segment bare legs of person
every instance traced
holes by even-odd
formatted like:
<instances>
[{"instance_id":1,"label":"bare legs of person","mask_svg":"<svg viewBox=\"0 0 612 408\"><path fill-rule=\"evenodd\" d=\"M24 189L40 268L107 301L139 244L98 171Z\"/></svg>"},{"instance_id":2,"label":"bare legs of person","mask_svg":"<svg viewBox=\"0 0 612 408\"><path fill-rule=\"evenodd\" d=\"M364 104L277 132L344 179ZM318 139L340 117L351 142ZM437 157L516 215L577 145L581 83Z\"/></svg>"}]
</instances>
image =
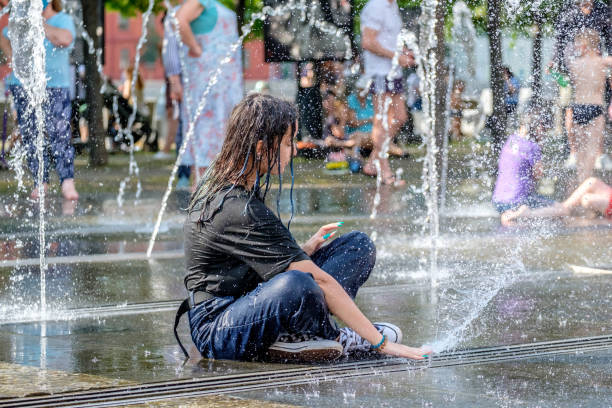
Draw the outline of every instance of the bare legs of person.
<instances>
[{"instance_id":1,"label":"bare legs of person","mask_svg":"<svg viewBox=\"0 0 612 408\"><path fill-rule=\"evenodd\" d=\"M521 218L548 218L565 217L569 216L574 208L581 207L604 214L610 205L610 198L612 194L612 187L595 177L589 177L562 203L556 203L552 206L535 209L531 209L524 205L516 210L509 210L503 213L501 217L501 221L503 225L513 225L515 221Z\"/></svg>"},{"instance_id":2,"label":"bare legs of person","mask_svg":"<svg viewBox=\"0 0 612 408\"><path fill-rule=\"evenodd\" d=\"M327 147L337 148L350 149L356 146L357 145L357 141L355 139L351 138L345 140L343 139L339 139L335 137L331 136L329 136L325 139L325 143Z\"/></svg>"},{"instance_id":3,"label":"bare legs of person","mask_svg":"<svg viewBox=\"0 0 612 408\"><path fill-rule=\"evenodd\" d=\"M39 188L37 185L32 191L30 195L31 199L36 200L38 200L39 196ZM43 183L43 186L45 194L47 194L48 190L48 183Z\"/></svg>"},{"instance_id":4,"label":"bare legs of person","mask_svg":"<svg viewBox=\"0 0 612 408\"><path fill-rule=\"evenodd\" d=\"M66 179L62 182L61 186L63 198L67 200L74 201L78 200L79 195L75 188L74 179L70 178L71 179ZM36 201L39 197L39 188L35 187L32 191L30 197ZM43 183L43 187L46 195L48 191L48 183Z\"/></svg>"},{"instance_id":5,"label":"bare legs of person","mask_svg":"<svg viewBox=\"0 0 612 408\"><path fill-rule=\"evenodd\" d=\"M174 110L171 106L167 111L167 134L164 146L162 151L166 154L170 154L171 145L173 144L177 132L178 124L178 118L175 118L174 114Z\"/></svg>"},{"instance_id":6,"label":"bare legs of person","mask_svg":"<svg viewBox=\"0 0 612 408\"><path fill-rule=\"evenodd\" d=\"M62 190L62 194L65 199L73 201L78 200L79 196L76 190L74 182L74 179L70 178L64 180L61 185Z\"/></svg>"},{"instance_id":7,"label":"bare legs of person","mask_svg":"<svg viewBox=\"0 0 612 408\"><path fill-rule=\"evenodd\" d=\"M605 128L605 117L601 115L584 125L573 124L573 132L575 136L577 167L577 177L578 183L581 183L592 175L595 166L595 162L601 154L604 126Z\"/></svg>"},{"instance_id":8,"label":"bare legs of person","mask_svg":"<svg viewBox=\"0 0 612 408\"><path fill-rule=\"evenodd\" d=\"M382 153L385 142L389 137L392 140L401 126L407 120L407 115L403 98L399 95L387 93L374 96L374 103L375 113L373 121L372 138L373 148L368 162L364 167L364 174L372 176L377 175L377 169L373 161L379 159L382 182L384 184L399 186L406 184L403 180L396 180L389 163L387 152ZM385 110L387 114L387 130L385 129L384 116Z\"/></svg>"}]
</instances>

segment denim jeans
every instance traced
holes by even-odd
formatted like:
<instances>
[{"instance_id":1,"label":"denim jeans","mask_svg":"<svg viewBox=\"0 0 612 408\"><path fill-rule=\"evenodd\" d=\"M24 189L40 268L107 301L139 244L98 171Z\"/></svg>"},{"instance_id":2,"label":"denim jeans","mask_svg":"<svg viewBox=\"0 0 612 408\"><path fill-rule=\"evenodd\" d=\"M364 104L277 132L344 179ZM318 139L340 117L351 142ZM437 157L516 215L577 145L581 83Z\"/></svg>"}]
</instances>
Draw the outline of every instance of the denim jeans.
<instances>
[{"instance_id":1,"label":"denim jeans","mask_svg":"<svg viewBox=\"0 0 612 408\"><path fill-rule=\"evenodd\" d=\"M275 276L268 281L261 283L252 291L241 297L218 297L202 302L189 311L189 320L192 338L201 354L208 358L238 360L260 359L281 333L307 333L327 339L336 339L339 334L337 325L330 315L323 292L310 274L295 270L289 270ZM354 231L338 238L316 252L310 257L314 263L335 278L346 291L351 298L355 297L358 290L368 278L375 264L376 252L373 242L363 233Z\"/></svg>"},{"instance_id":2,"label":"denim jeans","mask_svg":"<svg viewBox=\"0 0 612 408\"><path fill-rule=\"evenodd\" d=\"M178 156L182 143L183 137L183 122L182 117L179 113L177 131L175 136L176 152ZM179 165L177 173L177 178L185 178L189 179L191 171L189 166L183 165ZM181 107L179 103L179 112Z\"/></svg>"},{"instance_id":3,"label":"denim jeans","mask_svg":"<svg viewBox=\"0 0 612 408\"><path fill-rule=\"evenodd\" d=\"M71 143L71 130L70 126L71 112L71 102L68 88L46 88L47 101L43 107L46 138L43 152L44 162L43 180L46 184L49 180L49 155L48 150L50 150L61 183L66 179L74 178L74 149ZM35 114L28 107L29 102L24 88L20 86L10 86L17 112L17 119L23 144L27 150L27 159L28 167L36 180L39 162L36 152L36 140L37 136L36 129Z\"/></svg>"},{"instance_id":4,"label":"denim jeans","mask_svg":"<svg viewBox=\"0 0 612 408\"><path fill-rule=\"evenodd\" d=\"M523 205L526 205L530 208L537 208L546 207L551 205L555 202L548 198L537 193L533 192L522 200L515 203L507 203L493 202L494 205L497 211L501 214L509 210L515 209Z\"/></svg>"}]
</instances>

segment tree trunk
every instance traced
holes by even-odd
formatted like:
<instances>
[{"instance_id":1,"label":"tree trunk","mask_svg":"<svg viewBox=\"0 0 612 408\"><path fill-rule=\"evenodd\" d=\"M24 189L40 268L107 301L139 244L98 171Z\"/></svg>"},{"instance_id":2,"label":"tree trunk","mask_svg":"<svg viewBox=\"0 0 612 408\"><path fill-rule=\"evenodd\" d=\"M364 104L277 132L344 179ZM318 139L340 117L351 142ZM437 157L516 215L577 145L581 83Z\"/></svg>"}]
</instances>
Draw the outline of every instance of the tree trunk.
<instances>
[{"instance_id":1,"label":"tree trunk","mask_svg":"<svg viewBox=\"0 0 612 408\"><path fill-rule=\"evenodd\" d=\"M535 28L536 32L533 40L532 61L532 92L533 90L532 103L536 106L540 106L542 102L542 41L541 24L538 18Z\"/></svg>"},{"instance_id":2,"label":"tree trunk","mask_svg":"<svg viewBox=\"0 0 612 408\"><path fill-rule=\"evenodd\" d=\"M103 98L100 92L102 81L98 72L95 56L86 50L85 55L86 81L87 117L89 129L89 141L90 165L97 166L105 165L108 160L107 152L105 146L105 139L106 135L104 130L103 123L102 110L104 106ZM98 49L102 44L97 32L99 27L103 31L103 0L92 1L90 0L81 0L82 5L83 25L89 35L93 40L95 49Z\"/></svg>"},{"instance_id":3,"label":"tree trunk","mask_svg":"<svg viewBox=\"0 0 612 408\"><path fill-rule=\"evenodd\" d=\"M498 153L505 138L506 119L507 117L505 107L503 70L500 19L502 0L487 0L487 31L489 39L490 73L490 86L492 94L493 104L493 111L489 121L489 125L493 142L494 153Z\"/></svg>"},{"instance_id":4,"label":"tree trunk","mask_svg":"<svg viewBox=\"0 0 612 408\"><path fill-rule=\"evenodd\" d=\"M435 17L436 21L435 38L436 36L436 46L434 51L438 65L438 70L435 82L434 96L436 103L434 110L434 131L437 148L436 163L436 169L442 169L443 142L445 135L447 85L446 82L448 77L445 62L445 34L444 30L445 22L445 13L447 5L446 0L441 0L436 3Z\"/></svg>"},{"instance_id":5,"label":"tree trunk","mask_svg":"<svg viewBox=\"0 0 612 408\"><path fill-rule=\"evenodd\" d=\"M246 7L246 0L238 0L236 7L236 14L237 18L238 32L240 36L243 34L242 27L244 24L245 13Z\"/></svg>"}]
</instances>

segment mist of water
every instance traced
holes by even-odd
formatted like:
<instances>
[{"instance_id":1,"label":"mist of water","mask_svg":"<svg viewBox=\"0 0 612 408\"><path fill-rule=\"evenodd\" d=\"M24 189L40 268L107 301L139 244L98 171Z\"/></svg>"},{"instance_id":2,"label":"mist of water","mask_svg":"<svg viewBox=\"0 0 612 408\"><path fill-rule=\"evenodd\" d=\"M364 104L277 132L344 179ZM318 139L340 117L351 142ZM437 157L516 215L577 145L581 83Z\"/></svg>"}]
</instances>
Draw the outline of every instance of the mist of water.
<instances>
[{"instance_id":1,"label":"mist of water","mask_svg":"<svg viewBox=\"0 0 612 408\"><path fill-rule=\"evenodd\" d=\"M29 101L27 108L29 114L34 114L36 137L36 153L38 161L37 181L39 208L39 227L40 307L41 315L46 315L46 273L47 267L45 255L46 246L45 239L45 214L44 161L45 138L44 136L45 124L43 106L46 100L46 76L39 73L45 72L45 52L44 43L45 35L43 27L42 4L39 0L12 0L8 32L11 41L12 53L12 67L15 75L21 83Z\"/></svg>"}]
</instances>

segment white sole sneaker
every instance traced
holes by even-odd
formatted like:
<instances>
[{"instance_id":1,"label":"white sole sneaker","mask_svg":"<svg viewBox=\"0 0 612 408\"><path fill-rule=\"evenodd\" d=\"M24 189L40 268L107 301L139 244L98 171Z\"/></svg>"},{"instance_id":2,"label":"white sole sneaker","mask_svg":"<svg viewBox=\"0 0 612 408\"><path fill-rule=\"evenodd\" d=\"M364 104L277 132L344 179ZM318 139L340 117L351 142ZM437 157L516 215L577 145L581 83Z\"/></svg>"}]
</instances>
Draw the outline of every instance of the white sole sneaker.
<instances>
[{"instance_id":1,"label":"white sole sneaker","mask_svg":"<svg viewBox=\"0 0 612 408\"><path fill-rule=\"evenodd\" d=\"M403 338L403 334L400 328L392 324L384 322L374 322L373 324L378 330L382 334L386 336L388 342L397 343L401 343Z\"/></svg>"},{"instance_id":2,"label":"white sole sneaker","mask_svg":"<svg viewBox=\"0 0 612 408\"><path fill-rule=\"evenodd\" d=\"M322 340L311 340L291 343L278 341L272 344L268 350L267 355L268 359L273 362L301 362L305 363L322 362L329 362L337 359L343 354L343 348L340 343L332 340Z\"/></svg>"}]
</instances>

